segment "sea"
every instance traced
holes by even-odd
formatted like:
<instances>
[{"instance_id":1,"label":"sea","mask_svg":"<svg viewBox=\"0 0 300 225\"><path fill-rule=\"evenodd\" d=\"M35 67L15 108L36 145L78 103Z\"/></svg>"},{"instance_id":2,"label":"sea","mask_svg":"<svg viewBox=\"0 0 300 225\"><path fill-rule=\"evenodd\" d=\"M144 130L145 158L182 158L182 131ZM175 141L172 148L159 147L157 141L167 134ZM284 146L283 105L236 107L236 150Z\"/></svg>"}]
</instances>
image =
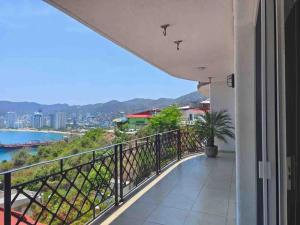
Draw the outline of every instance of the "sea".
<instances>
[{"instance_id":1,"label":"sea","mask_svg":"<svg viewBox=\"0 0 300 225\"><path fill-rule=\"evenodd\" d=\"M0 130L0 143L3 144L17 144L26 143L32 141L38 141L42 142L49 141L58 141L63 139L65 135L58 133L45 132L23 131L14 131ZM11 160L16 152L20 150L21 149L11 150L4 149L0 147L0 162L4 160ZM32 148L30 149L26 149L32 154L36 154L37 150L36 148Z\"/></svg>"}]
</instances>

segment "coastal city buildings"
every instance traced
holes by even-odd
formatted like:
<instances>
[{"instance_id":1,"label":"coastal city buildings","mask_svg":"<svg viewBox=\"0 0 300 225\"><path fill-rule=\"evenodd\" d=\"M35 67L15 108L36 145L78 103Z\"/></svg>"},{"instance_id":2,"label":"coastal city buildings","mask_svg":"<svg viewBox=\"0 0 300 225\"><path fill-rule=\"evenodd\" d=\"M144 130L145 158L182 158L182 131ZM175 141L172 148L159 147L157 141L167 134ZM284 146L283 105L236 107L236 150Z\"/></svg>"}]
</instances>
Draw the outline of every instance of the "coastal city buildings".
<instances>
[{"instance_id":1,"label":"coastal city buildings","mask_svg":"<svg viewBox=\"0 0 300 225\"><path fill-rule=\"evenodd\" d=\"M112 128L113 126L128 123L128 129L137 130L148 124L150 118L165 107L161 107L148 110L139 111L135 110L126 114L125 112L80 112L50 111L42 110L31 113L25 113L9 111L4 114L0 115L0 128L19 129L27 129L64 130L75 130L97 128L99 127L104 128ZM196 102L191 102L179 107L183 115L183 122L187 124L192 124L204 111L209 110L210 106L209 100L201 101Z\"/></svg>"},{"instance_id":2,"label":"coastal city buildings","mask_svg":"<svg viewBox=\"0 0 300 225\"><path fill-rule=\"evenodd\" d=\"M21 128L48 129L58 130L69 129L94 128L98 127L107 128L112 125L112 119L120 115L111 113L78 113L78 114L62 112L40 113L42 112L26 113L7 112L0 116L0 128L17 129Z\"/></svg>"}]
</instances>

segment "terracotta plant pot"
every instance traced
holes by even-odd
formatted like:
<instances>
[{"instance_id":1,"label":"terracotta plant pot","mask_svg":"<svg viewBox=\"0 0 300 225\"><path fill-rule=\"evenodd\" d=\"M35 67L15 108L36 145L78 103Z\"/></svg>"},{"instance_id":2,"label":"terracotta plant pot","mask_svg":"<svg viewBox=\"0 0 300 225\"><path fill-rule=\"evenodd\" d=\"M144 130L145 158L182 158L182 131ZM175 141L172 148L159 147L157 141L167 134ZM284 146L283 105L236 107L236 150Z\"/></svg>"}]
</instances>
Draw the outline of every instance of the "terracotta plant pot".
<instances>
[{"instance_id":1,"label":"terracotta plant pot","mask_svg":"<svg viewBox=\"0 0 300 225\"><path fill-rule=\"evenodd\" d=\"M215 158L218 154L218 146L214 146L216 145L212 146L206 146L205 148L205 152L207 156L207 157L211 157Z\"/></svg>"}]
</instances>

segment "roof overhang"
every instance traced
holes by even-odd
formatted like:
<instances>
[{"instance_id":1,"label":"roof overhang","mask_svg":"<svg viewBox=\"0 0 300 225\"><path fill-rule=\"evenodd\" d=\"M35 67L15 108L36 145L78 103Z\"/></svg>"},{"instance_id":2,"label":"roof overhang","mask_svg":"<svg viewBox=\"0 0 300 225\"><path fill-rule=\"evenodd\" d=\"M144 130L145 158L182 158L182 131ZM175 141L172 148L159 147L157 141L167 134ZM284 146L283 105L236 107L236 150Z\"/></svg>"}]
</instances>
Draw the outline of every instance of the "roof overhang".
<instances>
[{"instance_id":1,"label":"roof overhang","mask_svg":"<svg viewBox=\"0 0 300 225\"><path fill-rule=\"evenodd\" d=\"M129 0L46 0L47 2L83 23L95 31L150 63L173 76L198 81L207 81L209 77L214 77L214 81L220 80L224 80L226 76L234 72L234 56L233 43L234 39L233 28L233 0L163 0L151 1ZM163 35L163 30L160 26L164 24L171 24L167 29L166 36ZM174 41L179 40L183 41L179 46L179 51Z\"/></svg>"}]
</instances>

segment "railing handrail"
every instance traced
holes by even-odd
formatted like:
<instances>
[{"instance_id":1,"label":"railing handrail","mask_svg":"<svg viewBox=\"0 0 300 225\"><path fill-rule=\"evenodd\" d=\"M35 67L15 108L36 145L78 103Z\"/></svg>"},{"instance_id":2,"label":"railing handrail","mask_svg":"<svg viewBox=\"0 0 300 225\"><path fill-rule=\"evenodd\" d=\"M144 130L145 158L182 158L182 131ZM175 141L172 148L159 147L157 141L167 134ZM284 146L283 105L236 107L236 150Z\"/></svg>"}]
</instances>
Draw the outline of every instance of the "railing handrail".
<instances>
[{"instance_id":1,"label":"railing handrail","mask_svg":"<svg viewBox=\"0 0 300 225\"><path fill-rule=\"evenodd\" d=\"M128 143L137 141L148 138L153 137L157 136L155 135L160 135L177 131L180 129L176 129L174 130L173 130L157 133L143 137L127 141L109 145L94 149L66 156L62 157L60 157L50 160L40 162L29 165L24 166L17 168L12 169L5 171L0 172L0 176L10 173L14 173L23 170L38 166L45 165L63 160L64 160L78 156L83 155L90 153L92 153L98 151L102 151L113 147L119 145L123 145Z\"/></svg>"},{"instance_id":2,"label":"railing handrail","mask_svg":"<svg viewBox=\"0 0 300 225\"><path fill-rule=\"evenodd\" d=\"M102 215L114 206L116 206L147 181L155 176L159 176L161 172L177 161L182 160L182 155L187 156L196 152L201 151L201 144L195 140L195 133L188 130L179 129L175 129L131 140L94 149L71 155L37 163L25 166L0 173L4 178L3 186L4 192L4 212L5 216L3 220L5 225L11 225L11 216L16 202L19 195L24 195L27 202L18 219L18 223L22 223L31 209L37 214L32 218L36 223L41 220L47 224L52 224L58 222L62 224L68 224L78 220L84 223L89 223ZM35 174L29 175L27 180L17 178L14 182L12 178L12 173L22 170L51 163L59 161L60 170L51 170L46 174ZM92 153L90 158L88 154L83 160L69 162L71 167L64 168L64 160L77 156ZM34 195L27 194L27 190L33 191ZM16 194L12 197L12 190L16 190ZM104 151L99 154L96 155L96 151ZM74 216L71 212L75 212Z\"/></svg>"}]
</instances>

